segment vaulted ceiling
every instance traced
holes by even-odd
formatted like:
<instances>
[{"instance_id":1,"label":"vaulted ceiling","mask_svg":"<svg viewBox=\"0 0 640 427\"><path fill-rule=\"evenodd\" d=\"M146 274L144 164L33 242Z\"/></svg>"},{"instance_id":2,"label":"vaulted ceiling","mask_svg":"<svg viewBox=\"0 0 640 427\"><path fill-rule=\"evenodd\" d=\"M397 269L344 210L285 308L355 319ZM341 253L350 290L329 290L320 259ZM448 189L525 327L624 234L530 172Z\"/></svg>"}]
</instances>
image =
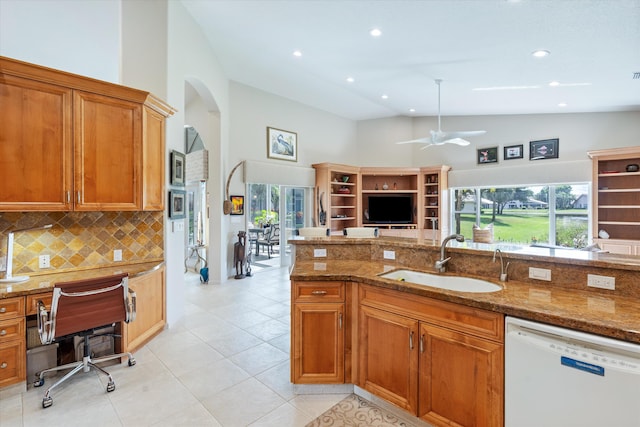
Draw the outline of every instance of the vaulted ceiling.
<instances>
[{"instance_id":1,"label":"vaulted ceiling","mask_svg":"<svg viewBox=\"0 0 640 427\"><path fill-rule=\"evenodd\" d=\"M205 33L227 76L232 80L354 120L399 116L437 115L438 95L435 79L442 79L442 115L517 114L640 110L640 0L377 0L181 0ZM531 54L537 50L546 50L550 55L539 59ZM375 37L370 34L371 29L380 29L381 35Z\"/></svg>"}]
</instances>

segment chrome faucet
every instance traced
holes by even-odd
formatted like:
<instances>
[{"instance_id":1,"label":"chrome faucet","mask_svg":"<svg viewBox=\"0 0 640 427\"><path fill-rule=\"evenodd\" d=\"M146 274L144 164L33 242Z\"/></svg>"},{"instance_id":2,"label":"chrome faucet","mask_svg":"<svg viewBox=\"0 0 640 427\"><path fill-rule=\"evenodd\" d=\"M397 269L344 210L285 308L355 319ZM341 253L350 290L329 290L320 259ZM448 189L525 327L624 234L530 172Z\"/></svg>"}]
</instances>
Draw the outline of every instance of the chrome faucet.
<instances>
[{"instance_id":1,"label":"chrome faucet","mask_svg":"<svg viewBox=\"0 0 640 427\"><path fill-rule=\"evenodd\" d=\"M464 236L459 234L453 234L443 239L441 246L440 255L440 259L435 262L435 266L436 270L440 273L444 273L446 270L446 265L451 258L452 257L446 257L446 246L449 241L453 239L459 242L464 242Z\"/></svg>"},{"instance_id":2,"label":"chrome faucet","mask_svg":"<svg viewBox=\"0 0 640 427\"><path fill-rule=\"evenodd\" d=\"M507 272L510 262L507 262L505 266L502 255L502 251L498 248L496 248L494 252L493 261L495 264L496 260L496 254L498 254L500 258L501 269L500 272L500 281L504 281L503 282L507 281Z\"/></svg>"}]
</instances>

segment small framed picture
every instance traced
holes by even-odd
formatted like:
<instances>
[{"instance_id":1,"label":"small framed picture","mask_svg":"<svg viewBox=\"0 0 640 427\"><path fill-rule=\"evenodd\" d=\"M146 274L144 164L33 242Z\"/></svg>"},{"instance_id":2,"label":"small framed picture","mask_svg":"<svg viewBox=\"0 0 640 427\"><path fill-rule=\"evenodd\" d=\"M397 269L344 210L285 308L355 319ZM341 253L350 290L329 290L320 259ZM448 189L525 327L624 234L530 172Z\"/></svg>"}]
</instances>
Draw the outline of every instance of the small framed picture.
<instances>
[{"instance_id":1,"label":"small framed picture","mask_svg":"<svg viewBox=\"0 0 640 427\"><path fill-rule=\"evenodd\" d=\"M182 190L171 190L169 193L169 217L171 220L180 219L184 219L186 214L186 191Z\"/></svg>"},{"instance_id":2,"label":"small framed picture","mask_svg":"<svg viewBox=\"0 0 640 427\"><path fill-rule=\"evenodd\" d=\"M507 146L503 147L503 156L504 160L508 160L517 159L523 158L523 144L518 144L520 145L515 145Z\"/></svg>"},{"instance_id":3,"label":"small framed picture","mask_svg":"<svg viewBox=\"0 0 640 427\"><path fill-rule=\"evenodd\" d=\"M296 133L274 128L267 127L267 154L269 158L292 161L297 161L297 135Z\"/></svg>"},{"instance_id":4,"label":"small framed picture","mask_svg":"<svg viewBox=\"0 0 640 427\"><path fill-rule=\"evenodd\" d=\"M477 149L477 163L479 164L498 163L498 146L492 147Z\"/></svg>"},{"instance_id":5,"label":"small framed picture","mask_svg":"<svg viewBox=\"0 0 640 427\"><path fill-rule=\"evenodd\" d=\"M170 154L170 169L171 173L170 178L170 184L176 186L185 186L185 177L186 157L184 154L174 150L172 150Z\"/></svg>"},{"instance_id":6,"label":"small framed picture","mask_svg":"<svg viewBox=\"0 0 640 427\"><path fill-rule=\"evenodd\" d=\"M529 160L540 160L545 159L558 158L559 148L559 139L557 138L555 139L551 139L534 141L530 141L530 147Z\"/></svg>"},{"instance_id":7,"label":"small framed picture","mask_svg":"<svg viewBox=\"0 0 640 427\"><path fill-rule=\"evenodd\" d=\"M230 212L230 215L244 215L244 196L237 195L233 195L229 197L231 198L232 208Z\"/></svg>"}]
</instances>

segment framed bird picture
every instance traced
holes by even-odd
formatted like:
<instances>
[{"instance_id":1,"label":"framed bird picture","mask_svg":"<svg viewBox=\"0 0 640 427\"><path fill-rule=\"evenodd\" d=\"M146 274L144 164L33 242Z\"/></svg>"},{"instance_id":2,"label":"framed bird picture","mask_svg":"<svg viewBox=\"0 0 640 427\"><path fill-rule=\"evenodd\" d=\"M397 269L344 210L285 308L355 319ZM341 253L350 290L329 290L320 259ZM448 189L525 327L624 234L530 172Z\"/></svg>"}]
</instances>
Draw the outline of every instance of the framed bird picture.
<instances>
[{"instance_id":1,"label":"framed bird picture","mask_svg":"<svg viewBox=\"0 0 640 427\"><path fill-rule=\"evenodd\" d=\"M283 130L270 127L267 127L267 157L275 159L291 161L297 162L297 134L293 132Z\"/></svg>"}]
</instances>

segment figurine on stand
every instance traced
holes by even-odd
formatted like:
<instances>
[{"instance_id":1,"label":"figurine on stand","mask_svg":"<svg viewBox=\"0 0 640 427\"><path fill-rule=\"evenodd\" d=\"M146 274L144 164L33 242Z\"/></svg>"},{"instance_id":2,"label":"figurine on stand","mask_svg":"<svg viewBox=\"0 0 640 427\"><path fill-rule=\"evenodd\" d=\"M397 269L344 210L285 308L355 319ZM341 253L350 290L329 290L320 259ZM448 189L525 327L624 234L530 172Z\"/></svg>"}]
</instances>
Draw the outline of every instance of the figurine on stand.
<instances>
[{"instance_id":1,"label":"figurine on stand","mask_svg":"<svg viewBox=\"0 0 640 427\"><path fill-rule=\"evenodd\" d=\"M242 279L246 276L243 273L243 268L245 264L246 258L245 250L246 238L246 231L238 231L238 241L234 245L234 263L236 271L235 279Z\"/></svg>"}]
</instances>

